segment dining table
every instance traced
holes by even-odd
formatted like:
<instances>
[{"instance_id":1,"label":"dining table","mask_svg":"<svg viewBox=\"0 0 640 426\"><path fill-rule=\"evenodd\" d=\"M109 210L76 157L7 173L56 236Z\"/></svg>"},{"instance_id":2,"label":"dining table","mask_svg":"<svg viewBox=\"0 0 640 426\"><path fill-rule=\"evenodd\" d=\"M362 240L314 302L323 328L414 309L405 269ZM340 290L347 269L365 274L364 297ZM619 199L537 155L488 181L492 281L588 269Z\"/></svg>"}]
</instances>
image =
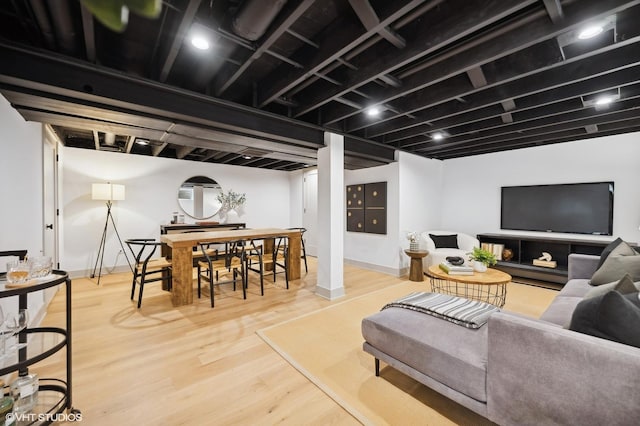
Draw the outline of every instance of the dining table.
<instances>
[{"instance_id":1,"label":"dining table","mask_svg":"<svg viewBox=\"0 0 640 426\"><path fill-rule=\"evenodd\" d=\"M241 229L170 234L160 235L160 241L171 247L172 279L172 306L188 305L193 303L193 248L197 247L199 243L223 243L231 241L238 241L263 240L265 253L273 251L276 238L284 237L288 238L287 269L289 280L299 279L301 275L301 233L299 229L266 228L257 228L253 229Z\"/></svg>"}]
</instances>

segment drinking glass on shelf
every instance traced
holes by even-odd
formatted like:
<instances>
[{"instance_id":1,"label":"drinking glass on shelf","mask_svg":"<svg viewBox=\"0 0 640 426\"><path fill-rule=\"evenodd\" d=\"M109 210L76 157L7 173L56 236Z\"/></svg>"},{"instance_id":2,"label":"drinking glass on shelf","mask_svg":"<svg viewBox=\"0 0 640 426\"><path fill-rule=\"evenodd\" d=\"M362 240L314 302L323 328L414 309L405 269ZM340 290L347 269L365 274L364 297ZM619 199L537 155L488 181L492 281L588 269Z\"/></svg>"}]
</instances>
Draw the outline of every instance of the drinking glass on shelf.
<instances>
[{"instance_id":1,"label":"drinking glass on shelf","mask_svg":"<svg viewBox=\"0 0 640 426\"><path fill-rule=\"evenodd\" d=\"M52 261L50 256L38 256L36 257L29 257L32 263L31 268L31 277L36 278L40 278L48 276L52 271Z\"/></svg>"},{"instance_id":2,"label":"drinking glass on shelf","mask_svg":"<svg viewBox=\"0 0 640 426\"><path fill-rule=\"evenodd\" d=\"M6 268L7 271L6 276L8 283L23 283L29 280L31 272L31 262L28 260L16 260L7 263Z\"/></svg>"},{"instance_id":3,"label":"drinking glass on shelf","mask_svg":"<svg viewBox=\"0 0 640 426\"><path fill-rule=\"evenodd\" d=\"M9 333L9 336L6 338L17 336L19 332L26 328L28 324L28 309L20 309L17 313L9 313L5 319L5 327ZM22 348L26 346L26 343L20 343L16 340L15 344L8 348L5 348L5 353L15 351Z\"/></svg>"}]
</instances>

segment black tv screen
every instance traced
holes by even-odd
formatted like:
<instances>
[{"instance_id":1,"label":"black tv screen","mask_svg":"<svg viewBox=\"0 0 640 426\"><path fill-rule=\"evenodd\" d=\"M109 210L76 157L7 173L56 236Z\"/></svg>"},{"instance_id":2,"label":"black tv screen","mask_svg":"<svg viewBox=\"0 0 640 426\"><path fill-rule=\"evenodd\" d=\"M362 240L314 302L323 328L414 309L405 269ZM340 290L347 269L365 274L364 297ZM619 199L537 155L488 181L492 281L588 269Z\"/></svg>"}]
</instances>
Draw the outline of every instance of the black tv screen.
<instances>
[{"instance_id":1,"label":"black tv screen","mask_svg":"<svg viewBox=\"0 0 640 426\"><path fill-rule=\"evenodd\" d=\"M502 187L501 202L501 229L603 235L612 235L613 229L613 206L614 182L587 183Z\"/></svg>"}]
</instances>

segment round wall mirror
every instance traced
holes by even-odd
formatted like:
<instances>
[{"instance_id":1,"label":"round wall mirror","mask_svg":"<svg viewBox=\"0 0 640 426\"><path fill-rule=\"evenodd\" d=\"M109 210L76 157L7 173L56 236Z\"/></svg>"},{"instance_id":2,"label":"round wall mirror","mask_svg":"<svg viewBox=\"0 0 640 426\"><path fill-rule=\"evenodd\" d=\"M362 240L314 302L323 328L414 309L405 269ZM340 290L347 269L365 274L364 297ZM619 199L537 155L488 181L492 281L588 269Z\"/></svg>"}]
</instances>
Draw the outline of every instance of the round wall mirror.
<instances>
[{"instance_id":1,"label":"round wall mirror","mask_svg":"<svg viewBox=\"0 0 640 426\"><path fill-rule=\"evenodd\" d=\"M196 219L206 219L215 215L221 209L221 204L216 197L222 192L221 186L213 179L203 176L194 176L183 182L178 191L178 202L183 211L188 215Z\"/></svg>"}]
</instances>

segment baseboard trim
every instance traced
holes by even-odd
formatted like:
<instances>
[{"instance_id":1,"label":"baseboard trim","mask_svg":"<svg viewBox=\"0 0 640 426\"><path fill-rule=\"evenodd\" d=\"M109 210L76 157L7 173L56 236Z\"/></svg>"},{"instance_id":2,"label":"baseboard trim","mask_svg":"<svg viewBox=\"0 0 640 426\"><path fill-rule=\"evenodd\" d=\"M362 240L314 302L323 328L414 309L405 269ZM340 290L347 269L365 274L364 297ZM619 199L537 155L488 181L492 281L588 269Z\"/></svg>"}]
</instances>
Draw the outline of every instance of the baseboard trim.
<instances>
[{"instance_id":1,"label":"baseboard trim","mask_svg":"<svg viewBox=\"0 0 640 426\"><path fill-rule=\"evenodd\" d=\"M409 269L408 267L398 268L393 268L369 263L345 258L343 263L355 266L360 268L374 271L383 273L397 277L401 277L408 274Z\"/></svg>"},{"instance_id":2,"label":"baseboard trim","mask_svg":"<svg viewBox=\"0 0 640 426\"><path fill-rule=\"evenodd\" d=\"M328 289L320 286L316 286L315 293L317 295L331 301L345 296L345 292L344 287L333 289Z\"/></svg>"},{"instance_id":3,"label":"baseboard trim","mask_svg":"<svg viewBox=\"0 0 640 426\"><path fill-rule=\"evenodd\" d=\"M71 279L82 278L89 278L94 269L88 270L78 270L70 271L66 270L66 271ZM120 273L124 272L131 271L128 265L123 265L117 266L107 272L104 267L102 271L101 277L104 277L112 273ZM97 272L95 277L96 281L98 277Z\"/></svg>"}]
</instances>

